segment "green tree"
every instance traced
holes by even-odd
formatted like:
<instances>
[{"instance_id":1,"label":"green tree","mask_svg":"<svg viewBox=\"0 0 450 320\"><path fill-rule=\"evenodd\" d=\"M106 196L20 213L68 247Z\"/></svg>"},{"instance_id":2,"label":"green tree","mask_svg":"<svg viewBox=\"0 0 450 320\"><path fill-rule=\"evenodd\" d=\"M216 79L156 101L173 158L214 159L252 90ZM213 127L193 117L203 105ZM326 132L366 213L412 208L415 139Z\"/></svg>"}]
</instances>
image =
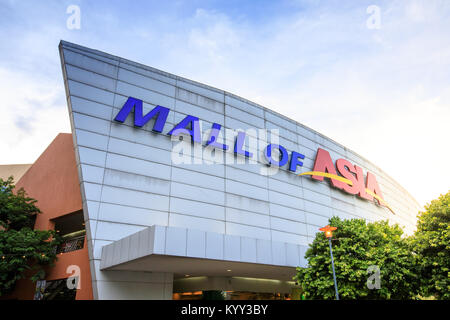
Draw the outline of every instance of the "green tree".
<instances>
[{"instance_id":1,"label":"green tree","mask_svg":"<svg viewBox=\"0 0 450 320\"><path fill-rule=\"evenodd\" d=\"M420 294L425 297L429 296L433 296L438 299L450 299L450 191L446 194L441 196L425 206L425 212L419 212L417 230L415 234L414 245L414 249L417 254L420 273L421 287Z\"/></svg>"},{"instance_id":2,"label":"green tree","mask_svg":"<svg viewBox=\"0 0 450 320\"><path fill-rule=\"evenodd\" d=\"M31 275L30 279L34 281L41 279L45 276L44 266L48 265L52 265L56 257L56 247L60 242L60 237L52 230L47 231L33 230L35 217L40 211L36 204L37 200L27 197L26 193L22 188L14 192L15 187L12 176L6 180L0 179L0 296L10 293L19 279L25 278L27 274Z\"/></svg>"},{"instance_id":3,"label":"green tree","mask_svg":"<svg viewBox=\"0 0 450 320\"><path fill-rule=\"evenodd\" d=\"M410 299L417 295L417 279L415 267L415 258L411 253L411 239L401 237L404 231L397 225L390 226L387 221L368 223L363 219L342 220L336 216L329 220L329 224L338 228L333 233L332 245L339 295L341 299ZM335 299L335 294L328 240L324 236L323 232L319 232L305 255L309 264L307 268L297 268L297 275L293 278L301 285L307 299ZM380 288L369 289L367 283L374 283L371 278L376 277L375 273L368 272L369 266L377 266L380 271Z\"/></svg>"}]
</instances>

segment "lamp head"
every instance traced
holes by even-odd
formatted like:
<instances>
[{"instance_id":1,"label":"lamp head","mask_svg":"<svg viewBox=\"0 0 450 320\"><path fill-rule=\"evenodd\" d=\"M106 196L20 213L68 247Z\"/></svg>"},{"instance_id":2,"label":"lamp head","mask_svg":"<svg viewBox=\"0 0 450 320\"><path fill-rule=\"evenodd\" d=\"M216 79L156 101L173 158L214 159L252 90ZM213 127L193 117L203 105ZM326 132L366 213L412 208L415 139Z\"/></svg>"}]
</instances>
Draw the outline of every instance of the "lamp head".
<instances>
[{"instance_id":1,"label":"lamp head","mask_svg":"<svg viewBox=\"0 0 450 320\"><path fill-rule=\"evenodd\" d=\"M328 226L319 229L319 230L324 232L325 233L325 237L328 239L332 237L332 231L336 230L338 228L334 227L333 227L329 225L326 225Z\"/></svg>"}]
</instances>

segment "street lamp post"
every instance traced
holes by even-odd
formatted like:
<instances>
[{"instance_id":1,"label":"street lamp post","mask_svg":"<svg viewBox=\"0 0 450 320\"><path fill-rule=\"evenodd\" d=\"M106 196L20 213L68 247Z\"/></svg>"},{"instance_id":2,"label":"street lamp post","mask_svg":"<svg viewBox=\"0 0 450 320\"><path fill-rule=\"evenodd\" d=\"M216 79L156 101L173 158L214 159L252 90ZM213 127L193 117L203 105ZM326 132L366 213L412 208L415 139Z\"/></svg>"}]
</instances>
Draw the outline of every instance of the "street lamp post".
<instances>
[{"instance_id":1,"label":"street lamp post","mask_svg":"<svg viewBox=\"0 0 450 320\"><path fill-rule=\"evenodd\" d=\"M339 300L339 297L337 284L335 272L333 255L332 250L332 245L331 241L332 235L332 231L336 230L337 229L336 227L332 227L328 225L327 226L319 229L319 230L324 232L327 239L328 239L329 243L330 252L333 276L335 290L336 300Z\"/></svg>"}]
</instances>

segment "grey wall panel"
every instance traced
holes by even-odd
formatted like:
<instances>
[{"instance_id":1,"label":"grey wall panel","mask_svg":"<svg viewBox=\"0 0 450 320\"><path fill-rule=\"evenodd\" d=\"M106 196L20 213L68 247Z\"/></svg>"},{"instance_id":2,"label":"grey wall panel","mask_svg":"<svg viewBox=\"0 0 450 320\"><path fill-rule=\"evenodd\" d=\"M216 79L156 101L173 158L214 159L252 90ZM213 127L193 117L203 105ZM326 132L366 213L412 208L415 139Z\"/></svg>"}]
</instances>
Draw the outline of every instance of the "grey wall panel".
<instances>
[{"instance_id":1,"label":"grey wall panel","mask_svg":"<svg viewBox=\"0 0 450 320\"><path fill-rule=\"evenodd\" d=\"M270 231L270 229L262 228L255 226L255 224L248 225L239 223L229 222L227 220L226 225L226 233L229 234L239 236L243 235L243 234L249 237L261 239L271 240Z\"/></svg>"},{"instance_id":2,"label":"grey wall panel","mask_svg":"<svg viewBox=\"0 0 450 320\"><path fill-rule=\"evenodd\" d=\"M250 113L256 116L258 116L262 118L264 117L264 110L260 107L255 104L251 103L248 101L244 101L242 98L225 93L225 103L240 109L243 111Z\"/></svg>"},{"instance_id":3,"label":"grey wall panel","mask_svg":"<svg viewBox=\"0 0 450 320\"><path fill-rule=\"evenodd\" d=\"M258 213L242 210L226 207L226 221L235 223L240 224L257 226L258 227L270 229L270 216L265 214Z\"/></svg>"},{"instance_id":4,"label":"grey wall panel","mask_svg":"<svg viewBox=\"0 0 450 320\"><path fill-rule=\"evenodd\" d=\"M170 213L169 218L169 225L176 227L183 227L191 229L220 233L224 234L226 229L225 228L225 221L217 219L203 218L203 217L187 215L187 214Z\"/></svg>"},{"instance_id":5,"label":"grey wall panel","mask_svg":"<svg viewBox=\"0 0 450 320\"><path fill-rule=\"evenodd\" d=\"M71 101L72 111L81 114L87 115L106 120L110 121L112 114L112 109L110 106L89 100L74 96L70 96Z\"/></svg>"}]
</instances>

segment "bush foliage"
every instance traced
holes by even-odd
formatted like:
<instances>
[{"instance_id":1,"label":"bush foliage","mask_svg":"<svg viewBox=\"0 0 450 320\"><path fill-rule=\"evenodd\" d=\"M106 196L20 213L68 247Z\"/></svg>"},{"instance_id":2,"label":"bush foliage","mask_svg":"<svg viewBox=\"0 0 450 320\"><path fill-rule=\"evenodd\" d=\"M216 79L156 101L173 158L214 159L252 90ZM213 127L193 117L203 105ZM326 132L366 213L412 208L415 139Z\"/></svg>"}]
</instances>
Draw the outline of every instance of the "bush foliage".
<instances>
[{"instance_id":1,"label":"bush foliage","mask_svg":"<svg viewBox=\"0 0 450 320\"><path fill-rule=\"evenodd\" d=\"M413 297L416 288L417 278L414 268L414 257L411 253L411 245L409 240L402 238L403 231L397 225L391 226L385 221L368 223L363 219L342 220L336 216L329 220L329 224L338 228L333 234L332 247L340 299L407 299ZM306 252L309 268L297 268L297 274L295 280L301 285L306 297L310 299L335 299L335 293L328 240L321 231L316 236L310 247ZM367 282L370 275L367 271L370 266L377 266L380 271L381 289L368 289Z\"/></svg>"},{"instance_id":2,"label":"bush foliage","mask_svg":"<svg viewBox=\"0 0 450 320\"><path fill-rule=\"evenodd\" d=\"M34 281L44 278L45 274L44 267L48 265L52 265L56 258L56 246L60 243L60 239L53 230L33 230L35 217L40 211L36 204L36 200L28 197L26 193L22 188L14 192L15 187L12 176L6 180L0 179L0 296L10 293L14 289L16 282L20 279L24 278L28 275Z\"/></svg>"},{"instance_id":3,"label":"bush foliage","mask_svg":"<svg viewBox=\"0 0 450 320\"><path fill-rule=\"evenodd\" d=\"M417 230L414 239L414 249L418 257L419 272L420 286L420 294L423 296L432 296L438 299L450 300L450 191L446 194L441 196L426 206L425 211L419 213Z\"/></svg>"},{"instance_id":4,"label":"bush foliage","mask_svg":"<svg viewBox=\"0 0 450 320\"><path fill-rule=\"evenodd\" d=\"M338 228L333 234L332 246L339 294L341 299L450 299L450 190L446 195L442 195L425 207L425 211L419 213L417 228L413 236L405 237L401 228L397 225L389 225L387 221L368 223L363 219L342 220L336 216L329 220L329 224ZM297 273L294 278L301 286L307 299L334 299L335 295L329 247L329 243L322 232L318 232L305 256L308 261L308 268L297 268ZM368 283L373 281L373 270L367 269L371 266L376 266L380 272L380 287L369 289Z\"/></svg>"}]
</instances>

